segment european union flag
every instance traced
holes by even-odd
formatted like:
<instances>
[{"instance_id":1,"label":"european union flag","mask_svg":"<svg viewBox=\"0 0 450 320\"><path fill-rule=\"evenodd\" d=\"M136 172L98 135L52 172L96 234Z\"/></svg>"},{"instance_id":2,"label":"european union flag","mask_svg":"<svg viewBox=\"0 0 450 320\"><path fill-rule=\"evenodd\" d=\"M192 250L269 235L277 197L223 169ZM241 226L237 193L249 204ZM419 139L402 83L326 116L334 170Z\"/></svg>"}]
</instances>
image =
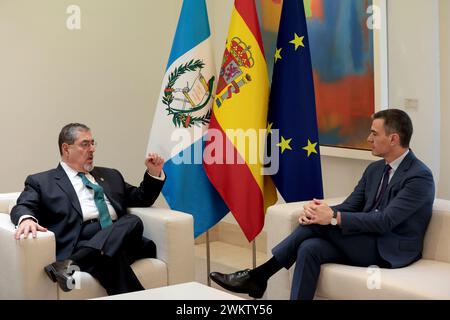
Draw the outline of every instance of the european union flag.
<instances>
[{"instance_id":1,"label":"european union flag","mask_svg":"<svg viewBox=\"0 0 450 320\"><path fill-rule=\"evenodd\" d=\"M279 129L279 170L272 178L278 190L286 202L309 200L313 198L323 199L323 192L320 157L314 89L311 60L304 6L303 0L284 0L279 28L270 96L268 123L268 131Z\"/></svg>"}]
</instances>

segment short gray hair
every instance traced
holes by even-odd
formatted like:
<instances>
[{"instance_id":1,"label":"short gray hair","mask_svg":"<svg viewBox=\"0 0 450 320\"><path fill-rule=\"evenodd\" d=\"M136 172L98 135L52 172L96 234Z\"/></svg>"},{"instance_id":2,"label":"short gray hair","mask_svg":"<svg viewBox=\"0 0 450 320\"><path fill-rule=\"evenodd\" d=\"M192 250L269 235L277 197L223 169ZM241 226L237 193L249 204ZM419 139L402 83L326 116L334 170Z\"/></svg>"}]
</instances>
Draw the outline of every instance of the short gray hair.
<instances>
[{"instance_id":1,"label":"short gray hair","mask_svg":"<svg viewBox=\"0 0 450 320\"><path fill-rule=\"evenodd\" d=\"M59 149L60 153L61 156L62 154L62 144L65 143L70 144L68 145L74 144L75 141L79 132L83 132L90 131L89 127L83 124L79 123L69 123L62 128L59 135L58 142Z\"/></svg>"}]
</instances>

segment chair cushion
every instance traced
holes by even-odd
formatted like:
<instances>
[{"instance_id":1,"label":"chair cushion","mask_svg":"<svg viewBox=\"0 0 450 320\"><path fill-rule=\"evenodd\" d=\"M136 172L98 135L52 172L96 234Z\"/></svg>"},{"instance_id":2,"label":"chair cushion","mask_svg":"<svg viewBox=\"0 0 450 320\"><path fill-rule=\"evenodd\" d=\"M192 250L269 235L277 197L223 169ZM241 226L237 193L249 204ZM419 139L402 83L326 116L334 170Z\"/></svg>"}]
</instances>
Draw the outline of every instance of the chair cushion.
<instances>
[{"instance_id":1,"label":"chair cushion","mask_svg":"<svg viewBox=\"0 0 450 320\"><path fill-rule=\"evenodd\" d=\"M10 214L14 206L15 206L17 202L17 198L13 199L11 199L8 206L8 210L7 213Z\"/></svg>"},{"instance_id":2,"label":"chair cushion","mask_svg":"<svg viewBox=\"0 0 450 320\"><path fill-rule=\"evenodd\" d=\"M168 282L167 273L167 266L163 261L156 259L141 259L132 264L132 268L138 278L145 289L155 288L159 287L166 286ZM76 272L74 276L77 280L83 290L79 290L75 289L69 292L64 292L58 286L58 299L65 300L85 299L89 299L98 297L107 296L105 289L101 286L99 282L88 273L84 272Z\"/></svg>"},{"instance_id":3,"label":"chair cushion","mask_svg":"<svg viewBox=\"0 0 450 320\"><path fill-rule=\"evenodd\" d=\"M20 194L19 192L14 192L16 193L0 193L0 213L5 213L9 214L12 208L16 203L16 201Z\"/></svg>"},{"instance_id":4,"label":"chair cushion","mask_svg":"<svg viewBox=\"0 0 450 320\"><path fill-rule=\"evenodd\" d=\"M369 272L367 268L349 266L337 264L323 264L316 295L320 297L325 297L331 299L450 299L450 292L448 285L450 282L450 269L448 263L424 259L422 259L407 267L396 269L379 269L380 289L368 289L368 282L374 274Z\"/></svg>"},{"instance_id":5,"label":"chair cushion","mask_svg":"<svg viewBox=\"0 0 450 320\"><path fill-rule=\"evenodd\" d=\"M428 259L441 261L450 263L450 200L435 199L433 207L433 211L432 218L426 232L424 241L423 258Z\"/></svg>"}]
</instances>

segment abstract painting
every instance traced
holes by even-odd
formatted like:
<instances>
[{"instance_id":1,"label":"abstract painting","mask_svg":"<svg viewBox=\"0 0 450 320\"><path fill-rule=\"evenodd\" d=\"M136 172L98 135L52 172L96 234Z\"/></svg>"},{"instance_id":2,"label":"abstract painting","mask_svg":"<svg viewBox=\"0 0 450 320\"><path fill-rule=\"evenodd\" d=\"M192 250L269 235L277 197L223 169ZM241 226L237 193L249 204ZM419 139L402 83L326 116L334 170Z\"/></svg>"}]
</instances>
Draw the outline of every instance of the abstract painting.
<instances>
[{"instance_id":1,"label":"abstract painting","mask_svg":"<svg viewBox=\"0 0 450 320\"><path fill-rule=\"evenodd\" d=\"M369 146L366 140L370 128L371 120L370 116L375 112L374 50L374 33L367 23L370 16L368 9L374 0L304 0L313 67L320 145L367 150ZM270 73L273 65L273 55L275 50L282 0L259 0L259 12L263 36Z\"/></svg>"}]
</instances>

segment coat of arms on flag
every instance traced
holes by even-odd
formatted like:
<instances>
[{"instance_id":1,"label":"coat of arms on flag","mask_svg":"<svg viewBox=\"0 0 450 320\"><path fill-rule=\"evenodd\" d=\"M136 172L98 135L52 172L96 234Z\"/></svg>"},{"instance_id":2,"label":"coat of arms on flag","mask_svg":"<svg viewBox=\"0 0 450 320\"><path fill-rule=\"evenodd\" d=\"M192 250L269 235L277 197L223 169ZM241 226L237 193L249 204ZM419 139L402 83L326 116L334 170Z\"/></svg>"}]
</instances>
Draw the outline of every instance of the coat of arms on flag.
<instances>
[{"instance_id":1,"label":"coat of arms on flag","mask_svg":"<svg viewBox=\"0 0 450 320\"><path fill-rule=\"evenodd\" d=\"M167 106L166 110L172 117L173 124L177 127L183 126L185 129L194 125L204 125L210 122L211 111L208 106L211 96L215 78L213 76L207 81L201 71L205 65L203 61L199 59L197 60L192 60L184 64L177 66L169 75L162 99L162 103Z\"/></svg>"},{"instance_id":2,"label":"coat of arms on flag","mask_svg":"<svg viewBox=\"0 0 450 320\"><path fill-rule=\"evenodd\" d=\"M251 52L251 48L238 37L237 36L232 38L225 50L217 88L216 104L219 108L224 100L232 98L233 93L237 95L240 91L240 88L252 80L250 74L244 72L254 66L254 59Z\"/></svg>"}]
</instances>

